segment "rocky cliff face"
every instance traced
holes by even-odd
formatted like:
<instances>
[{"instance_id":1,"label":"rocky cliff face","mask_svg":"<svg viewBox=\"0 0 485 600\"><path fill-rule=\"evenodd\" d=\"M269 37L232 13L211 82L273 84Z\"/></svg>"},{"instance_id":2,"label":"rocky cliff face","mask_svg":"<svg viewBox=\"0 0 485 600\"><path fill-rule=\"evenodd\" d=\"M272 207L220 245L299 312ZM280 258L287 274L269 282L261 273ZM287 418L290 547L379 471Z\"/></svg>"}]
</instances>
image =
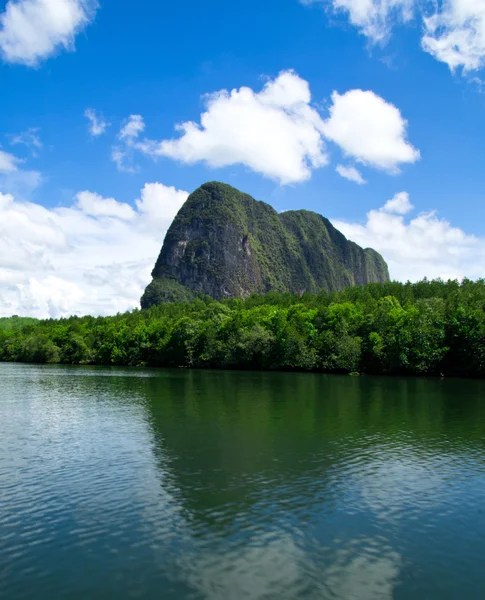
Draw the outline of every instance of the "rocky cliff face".
<instances>
[{"instance_id":1,"label":"rocky cliff face","mask_svg":"<svg viewBox=\"0 0 485 600\"><path fill-rule=\"evenodd\" d=\"M317 292L323 289L337 291L351 285L389 281L388 267L380 254L371 249L363 249L343 236L326 218L307 210L291 211L279 214L268 204L258 201L226 184L213 182L204 184L191 195L180 210L168 231L160 254L152 273L153 281L147 288L141 302L143 308L169 300L188 300L200 293L219 299L248 296L252 293L264 293L271 290L295 293L306 291Z\"/></svg>"}]
</instances>

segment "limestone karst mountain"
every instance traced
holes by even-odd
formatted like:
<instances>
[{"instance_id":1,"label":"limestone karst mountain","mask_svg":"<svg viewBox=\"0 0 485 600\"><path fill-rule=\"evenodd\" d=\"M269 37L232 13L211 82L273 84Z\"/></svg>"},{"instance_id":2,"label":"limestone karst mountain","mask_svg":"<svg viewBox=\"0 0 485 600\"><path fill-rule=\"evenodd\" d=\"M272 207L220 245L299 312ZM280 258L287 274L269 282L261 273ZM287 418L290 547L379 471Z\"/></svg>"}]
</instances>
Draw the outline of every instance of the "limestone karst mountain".
<instances>
[{"instance_id":1,"label":"limestone karst mountain","mask_svg":"<svg viewBox=\"0 0 485 600\"><path fill-rule=\"evenodd\" d=\"M177 215L168 231L152 274L153 280L146 289L141 301L142 309L165 301L193 299L197 294L208 295L218 300L271 291L298 293L305 291L316 292L320 290L337 291L349 286L389 280L388 268L382 256L371 248L364 249L347 239L323 216L307 210L290 211L279 213L268 204L258 201L228 185L210 181L191 194Z\"/></svg>"}]
</instances>

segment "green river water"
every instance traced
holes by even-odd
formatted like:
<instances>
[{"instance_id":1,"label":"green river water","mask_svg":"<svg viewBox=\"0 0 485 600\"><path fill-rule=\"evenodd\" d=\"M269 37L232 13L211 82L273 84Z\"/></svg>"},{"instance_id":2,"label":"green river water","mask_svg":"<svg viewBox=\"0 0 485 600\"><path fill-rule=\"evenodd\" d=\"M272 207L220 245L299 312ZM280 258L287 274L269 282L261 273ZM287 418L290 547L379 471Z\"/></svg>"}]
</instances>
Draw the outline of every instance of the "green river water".
<instances>
[{"instance_id":1,"label":"green river water","mask_svg":"<svg viewBox=\"0 0 485 600\"><path fill-rule=\"evenodd\" d=\"M469 600L485 598L485 382L289 374L114 369L0 364L0 598L7 600L140 599L196 599Z\"/></svg>"}]
</instances>

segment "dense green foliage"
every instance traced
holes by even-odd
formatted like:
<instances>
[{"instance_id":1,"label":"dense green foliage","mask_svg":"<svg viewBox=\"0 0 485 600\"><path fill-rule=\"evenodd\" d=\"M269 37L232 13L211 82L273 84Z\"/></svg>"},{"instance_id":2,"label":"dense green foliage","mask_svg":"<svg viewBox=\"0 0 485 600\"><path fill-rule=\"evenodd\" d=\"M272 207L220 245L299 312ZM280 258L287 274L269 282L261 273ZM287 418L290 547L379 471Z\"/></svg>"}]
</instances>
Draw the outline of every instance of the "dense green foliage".
<instances>
[{"instance_id":1,"label":"dense green foliage","mask_svg":"<svg viewBox=\"0 0 485 600\"><path fill-rule=\"evenodd\" d=\"M10 317L0 317L0 331L6 331L8 332L17 330L27 325L36 323L37 319L32 318L28 317L20 317L16 315Z\"/></svg>"},{"instance_id":2,"label":"dense green foliage","mask_svg":"<svg viewBox=\"0 0 485 600\"><path fill-rule=\"evenodd\" d=\"M337 291L351 285L389 281L388 268L382 257L372 249L363 249L348 240L325 218L308 210L288 211L280 214L269 205L253 198L226 184L211 182L203 185L190 195L169 228L159 257L153 271L154 280L148 287L141 301L142 307L146 308L168 300L181 300L193 290L219 300L234 297L244 298L251 294L272 291L296 293L303 290L313 293L322 290ZM174 281L179 282L179 288L174 290Z\"/></svg>"},{"instance_id":3,"label":"dense green foliage","mask_svg":"<svg viewBox=\"0 0 485 600\"><path fill-rule=\"evenodd\" d=\"M174 279L168 278L164 278L162 279L155 279L149 284L145 290L143 298L143 305L146 307L154 306L158 304L170 302L190 302L199 297L203 298L203 294L199 294L185 286L184 286Z\"/></svg>"},{"instance_id":4,"label":"dense green foliage","mask_svg":"<svg viewBox=\"0 0 485 600\"><path fill-rule=\"evenodd\" d=\"M219 302L209 298L197 299L190 303L168 303L111 317L88 317L32 322L15 331L0 330L0 359L5 361L50 362L85 364L253 369L271 369L336 372L361 372L391 374L441 374L477 377L485 377L485 280L456 282L426 281L414 284L388 283L353 287L337 293L305 294L301 296L271 292L265 295Z\"/></svg>"}]
</instances>

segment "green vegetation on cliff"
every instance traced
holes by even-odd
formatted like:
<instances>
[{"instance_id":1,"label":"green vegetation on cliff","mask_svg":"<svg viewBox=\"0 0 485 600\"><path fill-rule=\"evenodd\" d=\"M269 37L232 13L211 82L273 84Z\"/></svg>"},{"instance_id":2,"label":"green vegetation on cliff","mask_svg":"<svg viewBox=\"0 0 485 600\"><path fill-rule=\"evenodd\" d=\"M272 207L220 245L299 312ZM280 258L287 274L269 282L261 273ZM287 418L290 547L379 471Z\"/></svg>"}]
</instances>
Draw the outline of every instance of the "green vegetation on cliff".
<instances>
[{"instance_id":1,"label":"green vegetation on cliff","mask_svg":"<svg viewBox=\"0 0 485 600\"><path fill-rule=\"evenodd\" d=\"M395 374L441 374L485 378L485 280L461 282L424 281L416 284L391 282L352 287L339 292L297 295L276 292L220 302L207 297L189 302L167 303L145 310L105 317L88 317L32 322L17 330L0 330L0 360L11 361L114 365L248 369L267 369Z\"/></svg>"},{"instance_id":2,"label":"green vegetation on cliff","mask_svg":"<svg viewBox=\"0 0 485 600\"><path fill-rule=\"evenodd\" d=\"M328 291L338 291L352 285L360 285L371 282L386 282L389 278L387 265L379 254L371 249L363 249L348 240L325 218L308 210L290 211L279 214L268 204L258 201L226 184L213 182L202 185L190 196L177 215L168 231L159 257L153 271L153 281L148 287L141 301L142 307L147 308L162 302L185 300L194 292L220 300L228 298L245 298L252 294L273 291L294 293Z\"/></svg>"}]
</instances>

